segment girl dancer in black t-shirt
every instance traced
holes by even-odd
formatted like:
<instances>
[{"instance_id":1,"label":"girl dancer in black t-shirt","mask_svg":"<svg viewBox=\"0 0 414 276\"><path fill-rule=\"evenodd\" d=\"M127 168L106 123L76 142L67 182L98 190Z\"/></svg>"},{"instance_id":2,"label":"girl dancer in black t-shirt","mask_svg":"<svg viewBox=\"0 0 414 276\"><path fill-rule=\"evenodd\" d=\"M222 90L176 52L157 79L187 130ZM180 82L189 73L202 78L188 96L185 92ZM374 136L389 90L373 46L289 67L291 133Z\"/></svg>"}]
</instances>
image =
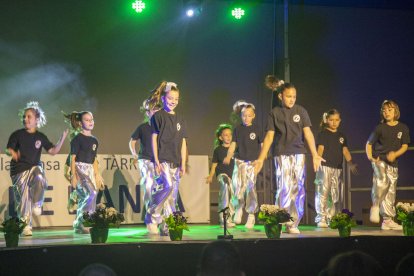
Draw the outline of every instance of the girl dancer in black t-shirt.
<instances>
[{"instance_id":1,"label":"girl dancer in black t-shirt","mask_svg":"<svg viewBox=\"0 0 414 276\"><path fill-rule=\"evenodd\" d=\"M294 222L286 225L287 232L293 234L300 234L298 226L304 213L305 191L305 156L306 150L303 138L304 137L312 154L314 169L316 172L323 160L317 153L313 134L310 128L311 124L307 111L301 106L296 104L296 89L291 83L286 83L281 86L279 96L281 104L273 109L269 115L266 134L259 157L255 164L257 172L261 170L268 151L275 139L274 147L273 151L276 170L277 190L275 204L282 208L287 209L290 214L294 219Z\"/></svg>"},{"instance_id":2,"label":"girl dancer in black t-shirt","mask_svg":"<svg viewBox=\"0 0 414 276\"><path fill-rule=\"evenodd\" d=\"M387 230L402 230L402 226L392 221L396 214L395 207L396 188L398 177L398 164L397 159L407 151L410 142L409 129L406 125L398 121L400 117L400 111L398 105L393 101L387 100L382 103L380 114L381 114L381 122L370 136L366 145L366 153L369 160L371 161L373 169L373 184L371 196L372 198L372 206L370 212L370 218L371 222L380 223L380 215L384 218L380 229Z\"/></svg>"},{"instance_id":3,"label":"girl dancer in black t-shirt","mask_svg":"<svg viewBox=\"0 0 414 276\"><path fill-rule=\"evenodd\" d=\"M344 205L344 194L342 176L342 165L344 156L352 172L356 174L356 165L352 163L352 157L348 149L346 136L338 130L341 121L340 114L336 109L332 109L323 114L321 124L322 131L318 134L317 143L317 153L326 160L324 164L320 166L316 173L315 184L315 207L317 215L315 221L320 228L327 228L330 220L335 214L339 212Z\"/></svg>"},{"instance_id":4,"label":"girl dancer in black t-shirt","mask_svg":"<svg viewBox=\"0 0 414 276\"><path fill-rule=\"evenodd\" d=\"M71 168L72 176L71 181L72 187L76 189L78 201L78 207L75 221L73 223L74 232L80 234L85 234L89 233L89 229L83 226L83 219L82 217L84 212L94 212L96 208L96 198L98 189L103 190L104 186L102 177L99 171L97 158L98 140L91 134L94 127L94 121L93 114L88 111L83 111L81 112L72 112L72 127L77 128L81 127L81 132L72 139L71 144Z\"/></svg>"},{"instance_id":5,"label":"girl dancer in black t-shirt","mask_svg":"<svg viewBox=\"0 0 414 276\"><path fill-rule=\"evenodd\" d=\"M255 224L255 214L258 209L258 201L256 189L256 183L257 175L253 163L258 157L260 152L263 136L261 128L257 125L253 123L255 116L255 108L253 104L242 101L237 101L233 107L233 113L238 115L243 122L235 128L233 132L233 140L228 151L227 156L223 162L225 164L229 164L234 153L235 157L235 163L232 180L234 193L233 200L235 211L233 221L237 224L241 223L243 211L243 206L249 215L245 227L249 229L253 228Z\"/></svg>"},{"instance_id":6,"label":"girl dancer in black t-shirt","mask_svg":"<svg viewBox=\"0 0 414 276\"><path fill-rule=\"evenodd\" d=\"M10 173L16 202L16 209L19 217L23 218L27 221L27 225L24 229L22 235L27 236L32 236L32 215L40 215L42 206L44 199L44 192L47 187L47 182L43 167L40 161L42 146L49 154L54 155L58 153L69 131L65 130L55 146L53 145L45 135L37 130L46 124L46 118L44 112L39 106L37 102L29 102L24 109L19 112L19 116L22 120L24 128L16 131L12 133L8 141L7 148L8 154L12 157Z\"/></svg>"},{"instance_id":7,"label":"girl dancer in black t-shirt","mask_svg":"<svg viewBox=\"0 0 414 276\"><path fill-rule=\"evenodd\" d=\"M215 147L212 160L212 164L209 176L205 179L207 184L211 184L215 173L219 184L218 207L219 211L223 210L228 207L229 209L229 216L227 220L227 227L234 227L235 225L232 221L232 217L234 213L234 207L232 201L233 194L232 181L231 177L232 177L234 166L234 159L232 159L229 165L224 164L223 161L227 155L228 150L232 141L232 126L228 124L220 124L216 132ZM221 227L224 227L223 215L220 212L219 219Z\"/></svg>"},{"instance_id":8,"label":"girl dancer in black t-shirt","mask_svg":"<svg viewBox=\"0 0 414 276\"><path fill-rule=\"evenodd\" d=\"M140 182L141 189L143 190L144 212L147 211L150 204L151 193L154 183L155 172L154 167L154 158L152 148L152 133L150 120L154 113L158 111L161 108L159 106L151 107L146 99L142 104L141 110L146 115L143 123L139 125L132 135L129 142L129 146L131 153L138 164L139 170L141 175ZM158 230L157 226L144 219L149 234L157 234ZM139 139L139 154L136 153L136 144Z\"/></svg>"},{"instance_id":9,"label":"girl dancer in black t-shirt","mask_svg":"<svg viewBox=\"0 0 414 276\"><path fill-rule=\"evenodd\" d=\"M153 190L151 198L151 202L147 212L148 216L145 221L150 221L155 226L160 224L160 235L168 235L168 229L163 218L167 217L176 211L177 198L180 179L182 175L186 173L187 150L186 141L186 126L182 117L174 111L179 101L179 91L175 83L163 81L153 93L148 100L150 107L162 103L163 108L154 114L151 119L152 135L152 145L156 174L159 175L159 183Z\"/></svg>"}]
</instances>

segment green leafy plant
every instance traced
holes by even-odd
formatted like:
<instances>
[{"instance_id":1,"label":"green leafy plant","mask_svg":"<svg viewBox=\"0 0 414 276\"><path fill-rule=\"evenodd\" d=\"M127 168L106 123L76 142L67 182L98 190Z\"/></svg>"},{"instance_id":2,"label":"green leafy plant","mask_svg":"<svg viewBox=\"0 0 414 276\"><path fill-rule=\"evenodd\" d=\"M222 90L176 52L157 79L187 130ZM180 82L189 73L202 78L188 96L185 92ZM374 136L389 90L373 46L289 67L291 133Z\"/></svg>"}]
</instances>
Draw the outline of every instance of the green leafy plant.
<instances>
[{"instance_id":1,"label":"green leafy plant","mask_svg":"<svg viewBox=\"0 0 414 276\"><path fill-rule=\"evenodd\" d=\"M406 203L399 202L396 206L397 217L397 221L398 220L402 222L414 222L414 204Z\"/></svg>"},{"instance_id":2,"label":"green leafy plant","mask_svg":"<svg viewBox=\"0 0 414 276\"><path fill-rule=\"evenodd\" d=\"M23 230L27 225L27 224L26 220L22 218L12 217L6 220L1 223L0 232L9 233L15 233L20 234L24 231Z\"/></svg>"},{"instance_id":3,"label":"green leafy plant","mask_svg":"<svg viewBox=\"0 0 414 276\"><path fill-rule=\"evenodd\" d=\"M336 214L331 218L330 223L329 225L331 229L335 229L348 227L352 227L356 226L356 222L355 219L353 219L354 214L347 209L343 209L341 212Z\"/></svg>"},{"instance_id":4,"label":"green leafy plant","mask_svg":"<svg viewBox=\"0 0 414 276\"><path fill-rule=\"evenodd\" d=\"M167 224L169 230L184 230L189 231L189 229L187 223L187 217L184 217L182 213L177 211L178 212L175 212L165 219L165 223Z\"/></svg>"},{"instance_id":5,"label":"green leafy plant","mask_svg":"<svg viewBox=\"0 0 414 276\"><path fill-rule=\"evenodd\" d=\"M125 219L123 214L117 212L115 208L111 207L107 208L103 202L97 205L95 212L90 213L85 211L83 214L83 221L84 219L83 225L87 227L104 228L114 228L114 227L118 228Z\"/></svg>"},{"instance_id":6,"label":"green leafy plant","mask_svg":"<svg viewBox=\"0 0 414 276\"><path fill-rule=\"evenodd\" d=\"M260 207L260 211L258 215L258 220L264 223L265 224L276 224L285 223L291 221L293 221L293 219L286 209L280 208L276 205L262 204Z\"/></svg>"}]
</instances>

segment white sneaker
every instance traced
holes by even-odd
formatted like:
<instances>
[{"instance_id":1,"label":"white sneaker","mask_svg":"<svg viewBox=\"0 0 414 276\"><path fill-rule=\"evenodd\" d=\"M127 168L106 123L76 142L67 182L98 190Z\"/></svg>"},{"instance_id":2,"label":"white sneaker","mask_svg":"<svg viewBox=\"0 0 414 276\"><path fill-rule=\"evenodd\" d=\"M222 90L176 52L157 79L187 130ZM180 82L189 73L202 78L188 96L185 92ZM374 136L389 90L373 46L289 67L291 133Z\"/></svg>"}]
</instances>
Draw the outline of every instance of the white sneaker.
<instances>
[{"instance_id":1,"label":"white sneaker","mask_svg":"<svg viewBox=\"0 0 414 276\"><path fill-rule=\"evenodd\" d=\"M370 221L374 223L379 223L380 221L379 211L379 207L377 206L372 206L370 210Z\"/></svg>"},{"instance_id":2,"label":"white sneaker","mask_svg":"<svg viewBox=\"0 0 414 276\"><path fill-rule=\"evenodd\" d=\"M402 226L396 223L391 219L384 219L382 223L381 228L383 230L402 230L403 228Z\"/></svg>"},{"instance_id":3,"label":"white sneaker","mask_svg":"<svg viewBox=\"0 0 414 276\"><path fill-rule=\"evenodd\" d=\"M40 216L42 212L42 210L40 206L35 206L34 208L33 206L32 213L32 214L36 216Z\"/></svg>"},{"instance_id":4,"label":"white sneaker","mask_svg":"<svg viewBox=\"0 0 414 276\"><path fill-rule=\"evenodd\" d=\"M247 221L245 225L245 227L249 229L253 229L255 224L255 215L253 214L249 214L248 217Z\"/></svg>"},{"instance_id":5,"label":"white sneaker","mask_svg":"<svg viewBox=\"0 0 414 276\"><path fill-rule=\"evenodd\" d=\"M159 233L158 228L158 226L156 224L150 223L146 225L148 233L148 234L153 235L157 235Z\"/></svg>"},{"instance_id":6,"label":"white sneaker","mask_svg":"<svg viewBox=\"0 0 414 276\"><path fill-rule=\"evenodd\" d=\"M300 234L300 231L297 227L293 226L286 226L287 233L292 234Z\"/></svg>"},{"instance_id":7,"label":"white sneaker","mask_svg":"<svg viewBox=\"0 0 414 276\"><path fill-rule=\"evenodd\" d=\"M319 228L328 228L328 224L324 221L323 220L319 222L318 221L317 226Z\"/></svg>"},{"instance_id":8,"label":"white sneaker","mask_svg":"<svg viewBox=\"0 0 414 276\"><path fill-rule=\"evenodd\" d=\"M23 230L21 234L21 236L32 236L32 232L31 227L27 225Z\"/></svg>"},{"instance_id":9,"label":"white sneaker","mask_svg":"<svg viewBox=\"0 0 414 276\"><path fill-rule=\"evenodd\" d=\"M239 210L238 210L235 212L233 222L236 224L241 224L241 221L243 213L242 209L241 209Z\"/></svg>"}]
</instances>

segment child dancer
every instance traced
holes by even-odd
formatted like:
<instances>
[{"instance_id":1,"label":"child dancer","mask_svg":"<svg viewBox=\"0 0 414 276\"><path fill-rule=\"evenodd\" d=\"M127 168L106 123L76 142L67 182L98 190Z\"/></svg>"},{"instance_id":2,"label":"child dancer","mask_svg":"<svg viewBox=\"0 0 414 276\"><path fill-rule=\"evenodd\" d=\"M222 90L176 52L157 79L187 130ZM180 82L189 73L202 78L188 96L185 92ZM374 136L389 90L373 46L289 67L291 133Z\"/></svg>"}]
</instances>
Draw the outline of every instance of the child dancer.
<instances>
[{"instance_id":1,"label":"child dancer","mask_svg":"<svg viewBox=\"0 0 414 276\"><path fill-rule=\"evenodd\" d=\"M394 222L393 219L396 214L394 205L395 201L397 180L398 180L398 158L406 152L410 142L409 129L406 125L398 121L400 117L400 111L398 105L393 101L387 100L382 103L380 114L381 114L381 122L370 136L366 146L366 153L369 160L371 161L373 169L372 206L370 212L370 220L375 223L379 223L380 215L384 218L380 229L387 230L401 230L402 226Z\"/></svg>"},{"instance_id":2,"label":"child dancer","mask_svg":"<svg viewBox=\"0 0 414 276\"><path fill-rule=\"evenodd\" d=\"M10 165L10 171L18 216L25 219L27 224L22 233L23 236L32 236L32 215L40 216L44 198L44 192L47 187L47 182L43 167L40 161L42 147L50 154L55 156L59 151L69 131L65 130L55 146L53 145L43 133L37 130L46 124L46 118L44 113L37 102L29 102L24 109L20 110L19 116L22 120L24 128L13 132L9 138L7 145L7 149L8 153L12 158Z\"/></svg>"},{"instance_id":3,"label":"child dancer","mask_svg":"<svg viewBox=\"0 0 414 276\"><path fill-rule=\"evenodd\" d=\"M341 121L340 114L336 109L332 109L324 114L320 125L322 129L318 136L317 143L317 149L318 155L322 156L327 161L318 170L316 174L315 183L316 187L315 192L315 206L317 214L315 221L320 228L327 228L331 217L340 211L344 203L344 195L342 179L342 165L344 156L352 172L356 174L356 165L352 163L352 158L347 145L347 140L344 134L338 130Z\"/></svg>"},{"instance_id":4,"label":"child dancer","mask_svg":"<svg viewBox=\"0 0 414 276\"><path fill-rule=\"evenodd\" d=\"M158 106L151 108L147 100L146 99L143 103L141 110L145 112L145 118L143 123L137 127L137 128L131 136L129 143L129 147L132 155L137 160L140 173L141 174L140 185L143 191L144 205L144 209L146 213L150 204L151 192L154 182L155 171L154 170L154 158L152 148L152 134L150 120L154 113L160 110ZM157 227L153 227L150 221L145 221L147 229L150 234L157 234L158 232ZM140 142L139 147L139 154L136 153L136 143L139 139Z\"/></svg>"},{"instance_id":5,"label":"child dancer","mask_svg":"<svg viewBox=\"0 0 414 276\"><path fill-rule=\"evenodd\" d=\"M209 176L205 179L207 184L211 184L215 172L220 187L218 199L218 209L223 210L228 207L229 209L229 216L227 220L227 227L234 227L235 225L232 221L231 217L233 216L234 212L234 208L231 200L233 196L232 181L231 177L232 177L234 165L234 161L232 158L229 165L224 164L223 161L227 155L228 150L232 141L232 129L231 125L227 124L220 124L216 132L215 147L212 160L212 165ZM219 219L221 227L224 227L224 223L222 214L219 214Z\"/></svg>"},{"instance_id":6,"label":"child dancer","mask_svg":"<svg viewBox=\"0 0 414 276\"><path fill-rule=\"evenodd\" d=\"M228 165L235 152L235 163L232 180L234 193L233 202L235 210L234 221L236 224L240 224L242 218L244 205L246 211L249 215L245 227L249 229L253 229L255 222L255 214L258 209L258 202L256 190L256 179L257 175L254 170L253 161L257 159L263 139L262 131L253 121L255 117L255 109L254 105L243 101L237 101L233 107L233 111L241 117L242 123L235 128L233 134L233 141L232 141L226 157L223 163Z\"/></svg>"},{"instance_id":7,"label":"child dancer","mask_svg":"<svg viewBox=\"0 0 414 276\"><path fill-rule=\"evenodd\" d=\"M148 101L150 106L154 106L162 101L163 108L159 111L155 113L151 119L152 135L152 146L154 158L154 165L156 172L160 179L159 184L152 192L150 208L148 208L146 221L151 223L151 227L157 226L163 222L162 211L165 218L176 211L177 197L180 179L181 175L185 174L186 170L186 155L187 151L186 144L186 128L185 123L182 117L174 111L178 104L179 100L179 91L175 83L163 81L150 97ZM164 222L161 226L161 235L165 235L168 230Z\"/></svg>"},{"instance_id":8,"label":"child dancer","mask_svg":"<svg viewBox=\"0 0 414 276\"><path fill-rule=\"evenodd\" d=\"M72 177L71 181L72 187L76 189L78 200L78 205L76 217L73 226L75 233L81 234L85 234L89 233L89 229L83 226L83 212L94 212L96 208L96 197L98 189L103 190L104 186L102 177L99 172L97 158L98 140L91 134L94 127L94 121L93 114L88 111L82 111L80 112L72 112L72 126L77 127L81 126L81 131L71 142L71 167Z\"/></svg>"},{"instance_id":9,"label":"child dancer","mask_svg":"<svg viewBox=\"0 0 414 276\"><path fill-rule=\"evenodd\" d=\"M298 226L303 215L304 211L305 189L304 190L305 172L305 156L306 150L302 136L304 137L310 149L313 159L314 171L318 169L322 160L316 151L315 140L311 130L311 123L307 112L301 105L295 105L296 99L296 89L291 83L286 83L281 86L279 96L281 104L273 109L269 115L266 135L264 141L263 146L258 159L255 164L257 173L261 170L268 151L275 137L274 151L273 151L276 170L277 188L275 204L286 209L294 219L294 222L286 225L286 229L288 233L296 234L300 233Z\"/></svg>"}]
</instances>

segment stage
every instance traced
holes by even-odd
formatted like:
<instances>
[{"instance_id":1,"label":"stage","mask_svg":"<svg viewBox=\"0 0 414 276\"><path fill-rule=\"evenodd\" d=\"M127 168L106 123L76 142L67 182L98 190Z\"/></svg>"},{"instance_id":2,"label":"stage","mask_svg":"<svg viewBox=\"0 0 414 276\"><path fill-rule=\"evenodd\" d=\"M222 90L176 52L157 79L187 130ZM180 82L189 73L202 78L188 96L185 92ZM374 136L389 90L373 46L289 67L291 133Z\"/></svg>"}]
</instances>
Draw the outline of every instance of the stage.
<instances>
[{"instance_id":1,"label":"stage","mask_svg":"<svg viewBox=\"0 0 414 276\"><path fill-rule=\"evenodd\" d=\"M61 227L34 229L33 236L20 238L19 247L15 249L6 249L3 234L0 238L0 260L1 266L0 275L77 275L85 265L98 262L108 265L119 275L195 275L197 271L197 263L203 247L207 243L216 239L224 230L217 225L198 225L190 224L190 231L185 231L181 242L171 242L168 237L161 237L157 235L148 235L143 225L135 225L123 226L118 229L110 229L109 237L106 244L98 245L91 245L89 235L74 234L71 228ZM262 225L256 225L254 229L248 230L243 226L228 229L234 237L232 242L241 252L243 268L247 275L272 275L286 273L293 275L316 275L327 263L330 257L338 253L355 249L364 251L378 259L389 274L393 271L395 265L406 253L414 251L414 237L403 237L402 231L384 231L377 227L354 227L350 238L338 238L338 230L326 229L319 229L313 226L300 226L301 235L282 233L281 238L277 240L267 240Z\"/></svg>"}]
</instances>

